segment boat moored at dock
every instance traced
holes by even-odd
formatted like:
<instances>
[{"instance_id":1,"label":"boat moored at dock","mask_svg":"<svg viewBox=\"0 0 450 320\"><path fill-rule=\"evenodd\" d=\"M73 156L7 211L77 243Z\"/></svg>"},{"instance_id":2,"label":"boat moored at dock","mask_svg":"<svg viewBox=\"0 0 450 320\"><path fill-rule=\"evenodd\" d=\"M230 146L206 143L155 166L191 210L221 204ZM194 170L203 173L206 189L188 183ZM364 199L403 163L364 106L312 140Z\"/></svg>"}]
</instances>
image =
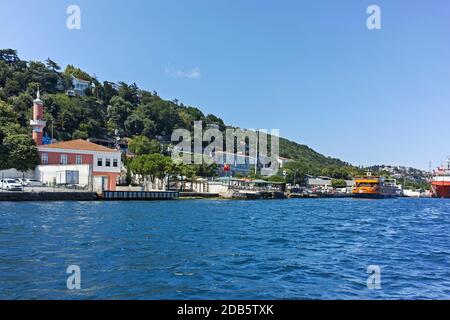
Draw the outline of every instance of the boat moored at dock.
<instances>
[{"instance_id":1,"label":"boat moored at dock","mask_svg":"<svg viewBox=\"0 0 450 320\"><path fill-rule=\"evenodd\" d=\"M441 198L450 198L450 156L447 162L447 168L441 167L437 169L431 183L432 193L434 197Z\"/></svg>"},{"instance_id":2,"label":"boat moored at dock","mask_svg":"<svg viewBox=\"0 0 450 320\"><path fill-rule=\"evenodd\" d=\"M357 198L395 198L399 196L399 189L396 183L395 179L387 179L383 177L376 176L372 176L370 172L368 172L366 177L356 178L355 181L355 185L352 191L353 196Z\"/></svg>"}]
</instances>

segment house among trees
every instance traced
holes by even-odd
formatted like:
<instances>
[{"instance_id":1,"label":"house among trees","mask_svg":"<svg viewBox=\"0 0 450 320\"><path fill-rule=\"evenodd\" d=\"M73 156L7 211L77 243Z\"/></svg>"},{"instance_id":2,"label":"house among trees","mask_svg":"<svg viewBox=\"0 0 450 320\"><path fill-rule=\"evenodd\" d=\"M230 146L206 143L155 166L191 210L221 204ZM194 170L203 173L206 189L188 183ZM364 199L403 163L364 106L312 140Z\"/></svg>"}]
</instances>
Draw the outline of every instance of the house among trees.
<instances>
[{"instance_id":1,"label":"house among trees","mask_svg":"<svg viewBox=\"0 0 450 320\"><path fill-rule=\"evenodd\" d=\"M72 75L72 80L73 90L75 95L84 96L86 95L86 90L88 90L91 86L91 85L90 81L79 79Z\"/></svg>"}]
</instances>

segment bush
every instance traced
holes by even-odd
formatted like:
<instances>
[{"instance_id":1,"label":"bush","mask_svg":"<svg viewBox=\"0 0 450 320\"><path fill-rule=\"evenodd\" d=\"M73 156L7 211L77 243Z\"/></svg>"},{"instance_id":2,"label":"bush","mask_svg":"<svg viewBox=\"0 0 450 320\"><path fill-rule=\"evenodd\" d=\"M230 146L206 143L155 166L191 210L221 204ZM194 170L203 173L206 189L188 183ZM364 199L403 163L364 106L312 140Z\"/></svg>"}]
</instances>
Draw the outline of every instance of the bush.
<instances>
[{"instance_id":1,"label":"bush","mask_svg":"<svg viewBox=\"0 0 450 320\"><path fill-rule=\"evenodd\" d=\"M332 180L331 184L333 188L343 188L347 187L346 181L342 179L332 179Z\"/></svg>"}]
</instances>

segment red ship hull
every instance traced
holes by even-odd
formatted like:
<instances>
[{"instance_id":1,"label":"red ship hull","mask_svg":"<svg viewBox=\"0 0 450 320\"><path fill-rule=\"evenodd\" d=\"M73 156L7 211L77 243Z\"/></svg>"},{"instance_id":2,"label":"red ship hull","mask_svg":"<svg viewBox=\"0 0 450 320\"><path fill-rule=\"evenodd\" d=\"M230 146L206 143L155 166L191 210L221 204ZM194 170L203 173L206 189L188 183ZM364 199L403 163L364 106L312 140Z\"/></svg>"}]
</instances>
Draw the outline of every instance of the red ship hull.
<instances>
[{"instance_id":1,"label":"red ship hull","mask_svg":"<svg viewBox=\"0 0 450 320\"><path fill-rule=\"evenodd\" d=\"M442 198L450 198L450 182L441 182L433 181L432 184L433 194L434 192L435 197Z\"/></svg>"}]
</instances>

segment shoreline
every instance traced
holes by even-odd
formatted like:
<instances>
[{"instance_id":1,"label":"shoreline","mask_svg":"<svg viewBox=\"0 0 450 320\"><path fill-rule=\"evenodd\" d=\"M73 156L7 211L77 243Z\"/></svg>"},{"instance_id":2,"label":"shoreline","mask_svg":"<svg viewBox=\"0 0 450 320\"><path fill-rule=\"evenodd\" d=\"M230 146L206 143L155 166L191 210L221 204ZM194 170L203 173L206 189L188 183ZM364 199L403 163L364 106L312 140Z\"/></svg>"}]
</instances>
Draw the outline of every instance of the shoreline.
<instances>
[{"instance_id":1,"label":"shoreline","mask_svg":"<svg viewBox=\"0 0 450 320\"><path fill-rule=\"evenodd\" d=\"M59 201L138 201L184 200L225 200L230 201L267 200L280 200L303 199L330 199L357 198L352 195L319 195L315 194L309 195L295 196L291 197L288 195L282 198L267 198L263 197L257 198L254 197L248 198L243 197L239 198L228 198L222 197L218 194L208 193L165 191L151 191L139 193L133 192L129 194L124 192L109 192L103 195L99 195L94 192L89 192L82 191L78 192L0 192L0 202L31 202L50 201L54 202ZM422 199L440 199L431 197L405 197L400 196L395 198Z\"/></svg>"}]
</instances>

